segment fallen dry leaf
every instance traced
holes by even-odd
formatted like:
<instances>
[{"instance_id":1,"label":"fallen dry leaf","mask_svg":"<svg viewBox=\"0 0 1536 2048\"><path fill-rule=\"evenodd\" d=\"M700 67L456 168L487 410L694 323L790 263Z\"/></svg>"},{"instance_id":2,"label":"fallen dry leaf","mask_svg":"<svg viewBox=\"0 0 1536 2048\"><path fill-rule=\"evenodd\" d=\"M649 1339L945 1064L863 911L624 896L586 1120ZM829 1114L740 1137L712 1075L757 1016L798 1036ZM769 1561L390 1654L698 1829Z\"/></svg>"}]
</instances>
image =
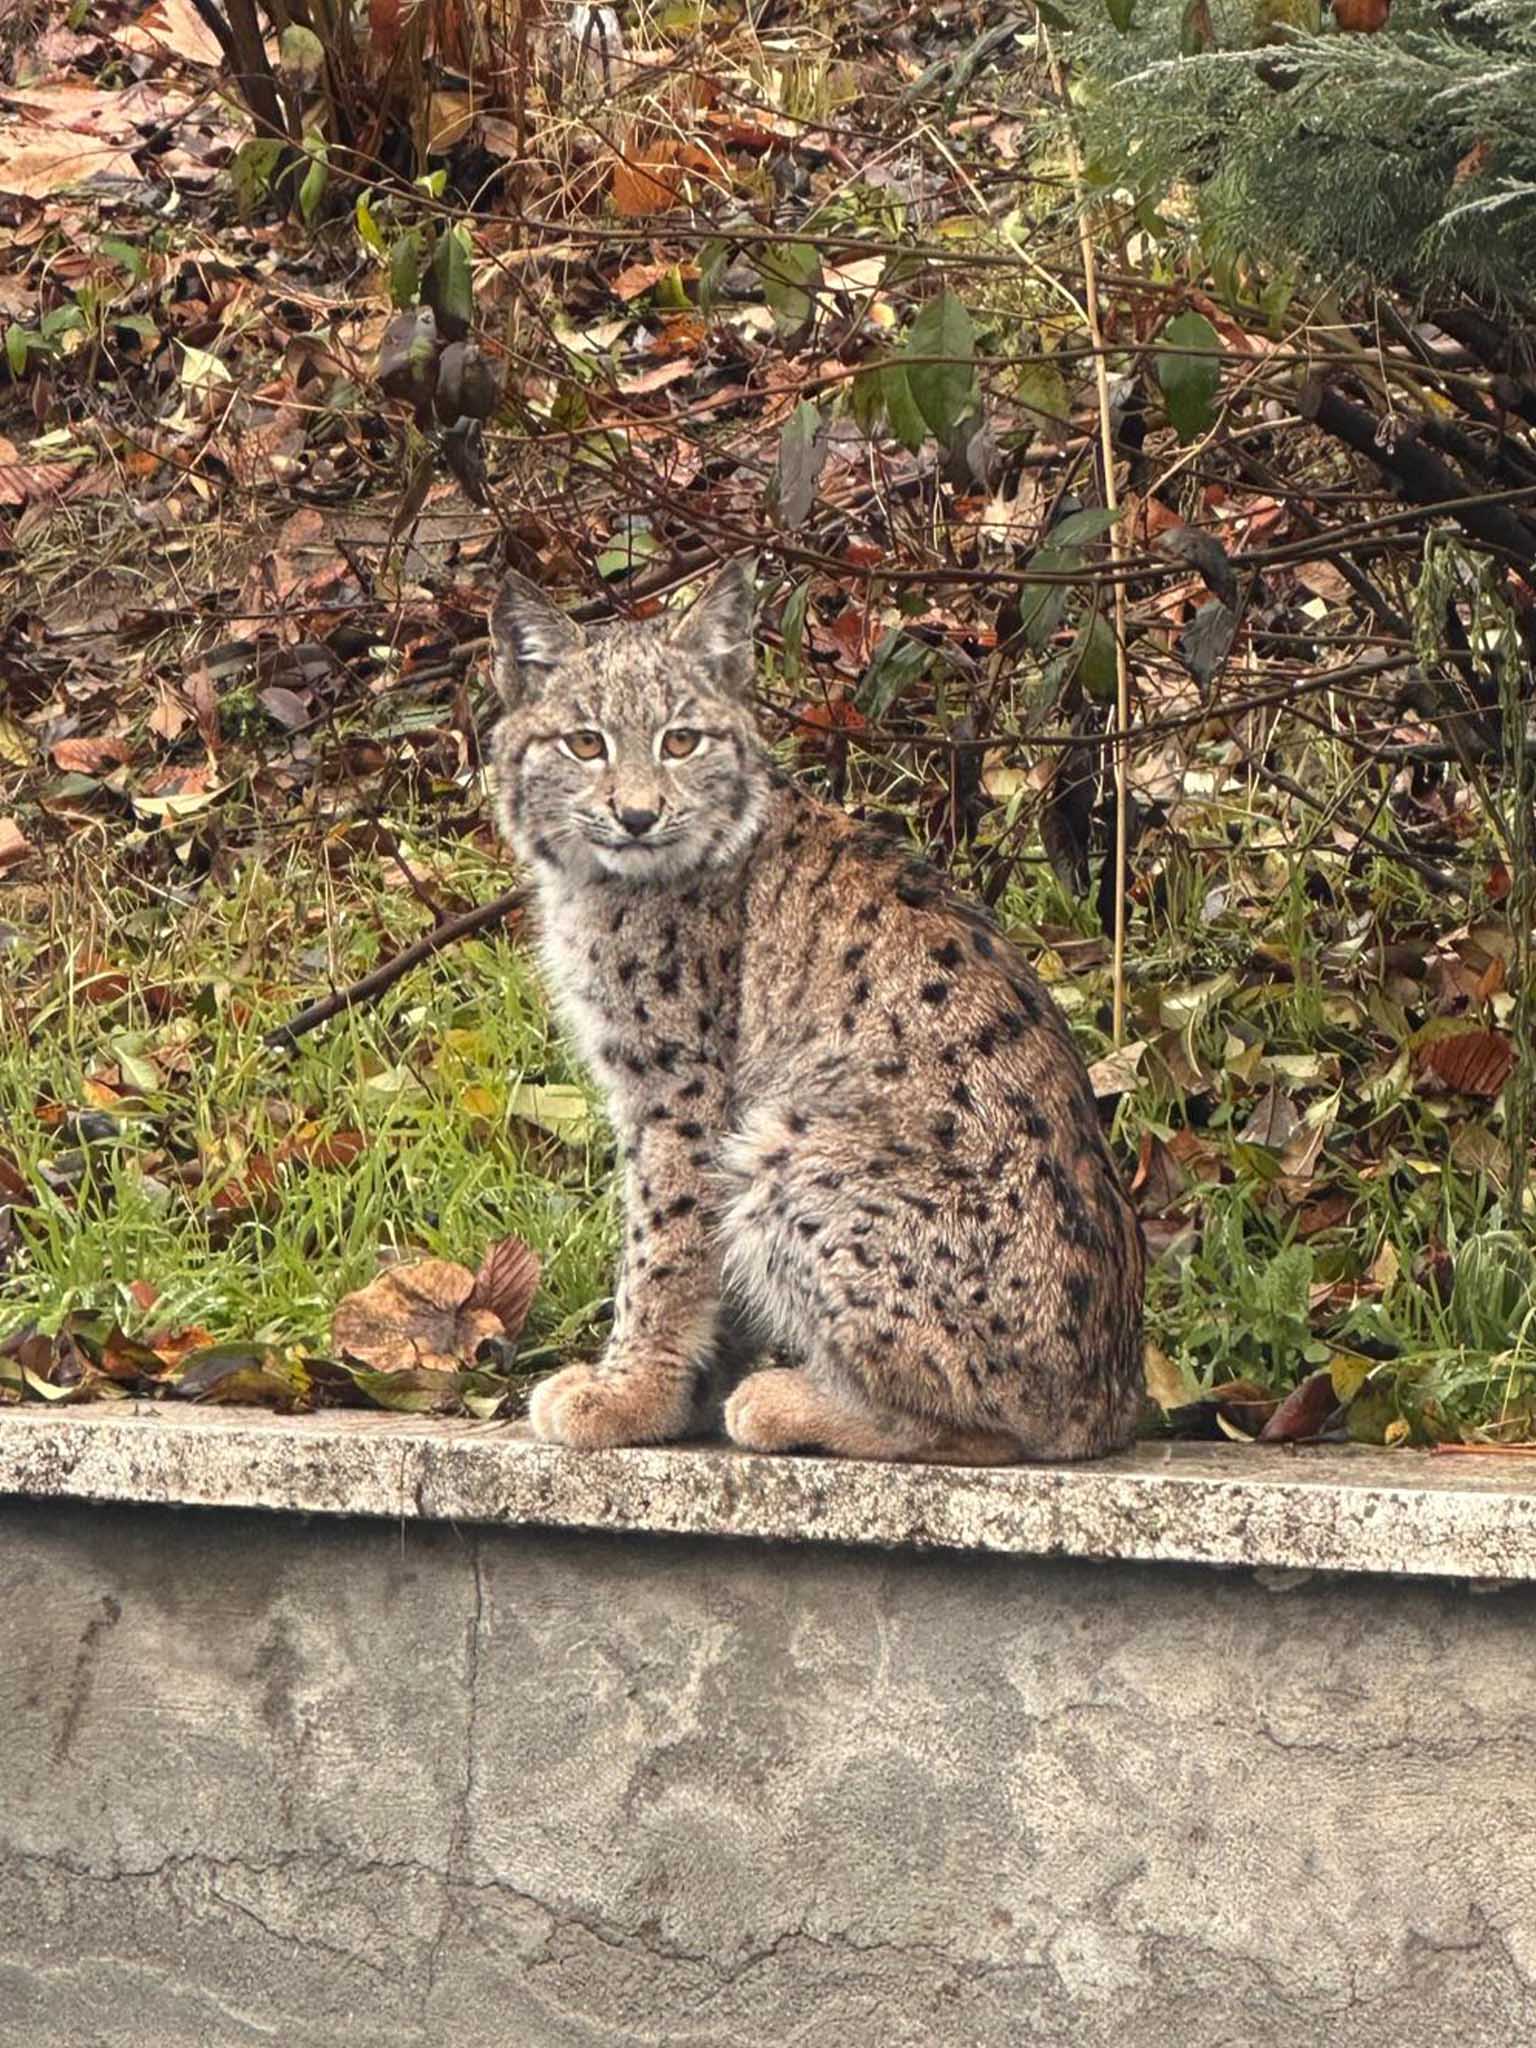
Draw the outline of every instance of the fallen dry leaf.
<instances>
[{"instance_id":1,"label":"fallen dry leaf","mask_svg":"<svg viewBox=\"0 0 1536 2048\"><path fill-rule=\"evenodd\" d=\"M1497 1097L1515 1064L1515 1052L1512 1040L1500 1032L1473 1030L1436 1038L1421 1048L1422 1065L1444 1085L1460 1093L1490 1098Z\"/></svg>"},{"instance_id":2,"label":"fallen dry leaf","mask_svg":"<svg viewBox=\"0 0 1536 2048\"><path fill-rule=\"evenodd\" d=\"M666 276L673 266L666 262L636 262L623 268L612 281L609 288L615 297L626 303L646 292Z\"/></svg>"},{"instance_id":3,"label":"fallen dry leaf","mask_svg":"<svg viewBox=\"0 0 1536 2048\"><path fill-rule=\"evenodd\" d=\"M1155 1342L1147 1341L1144 1350L1144 1378L1148 1395L1165 1413L1188 1405L1200 1398L1198 1387L1189 1373Z\"/></svg>"},{"instance_id":4,"label":"fallen dry leaf","mask_svg":"<svg viewBox=\"0 0 1536 2048\"><path fill-rule=\"evenodd\" d=\"M42 199L60 191L107 179L141 184L144 175L127 151L105 142L92 143L71 129L15 124L0 132L0 190L16 197Z\"/></svg>"},{"instance_id":5,"label":"fallen dry leaf","mask_svg":"<svg viewBox=\"0 0 1536 2048\"><path fill-rule=\"evenodd\" d=\"M0 871L28 857L33 851L31 844L13 820L0 817Z\"/></svg>"},{"instance_id":6,"label":"fallen dry leaf","mask_svg":"<svg viewBox=\"0 0 1536 2048\"><path fill-rule=\"evenodd\" d=\"M622 216L638 217L667 211L681 202L684 176L690 170L717 177L721 168L714 157L696 145L671 138L661 138L616 156L612 165L611 190L615 211Z\"/></svg>"},{"instance_id":7,"label":"fallen dry leaf","mask_svg":"<svg viewBox=\"0 0 1536 2048\"><path fill-rule=\"evenodd\" d=\"M475 1304L476 1276L453 1262L430 1257L388 1269L366 1287L342 1299L334 1313L332 1335L335 1350L381 1372L417 1369L454 1372L472 1363L479 1344L504 1334L503 1321L492 1309Z\"/></svg>"},{"instance_id":8,"label":"fallen dry leaf","mask_svg":"<svg viewBox=\"0 0 1536 2048\"><path fill-rule=\"evenodd\" d=\"M297 1160L310 1167L321 1170L344 1168L352 1165L367 1150L368 1142L363 1133L353 1130L341 1130L323 1134L311 1126L305 1126L284 1142L280 1155L283 1160Z\"/></svg>"},{"instance_id":9,"label":"fallen dry leaf","mask_svg":"<svg viewBox=\"0 0 1536 2048\"><path fill-rule=\"evenodd\" d=\"M1100 1098L1123 1093L1134 1087L1141 1060L1147 1050L1147 1042L1139 1040L1121 1047L1093 1063L1089 1070L1089 1077L1095 1096Z\"/></svg>"},{"instance_id":10,"label":"fallen dry leaf","mask_svg":"<svg viewBox=\"0 0 1536 2048\"><path fill-rule=\"evenodd\" d=\"M80 472L76 464L62 461L36 463L0 462L0 503L23 505L57 496Z\"/></svg>"},{"instance_id":11,"label":"fallen dry leaf","mask_svg":"<svg viewBox=\"0 0 1536 2048\"><path fill-rule=\"evenodd\" d=\"M150 730L159 737L173 742L191 721L192 713L179 699L171 685L163 679L157 683L157 703L147 722Z\"/></svg>"},{"instance_id":12,"label":"fallen dry leaf","mask_svg":"<svg viewBox=\"0 0 1536 2048\"><path fill-rule=\"evenodd\" d=\"M1289 1442L1315 1437L1340 1401L1330 1370L1325 1368L1311 1374L1287 1395L1259 1431L1259 1442Z\"/></svg>"},{"instance_id":13,"label":"fallen dry leaf","mask_svg":"<svg viewBox=\"0 0 1536 2048\"><path fill-rule=\"evenodd\" d=\"M500 1319L507 1341L514 1341L520 1333L537 1290L541 1269L538 1255L521 1239L511 1234L489 1247L481 1263L470 1299L470 1306L488 1309Z\"/></svg>"},{"instance_id":14,"label":"fallen dry leaf","mask_svg":"<svg viewBox=\"0 0 1536 2048\"><path fill-rule=\"evenodd\" d=\"M56 741L50 750L53 763L62 771L98 776L127 760L128 748L123 740L109 737L90 738L76 737Z\"/></svg>"},{"instance_id":15,"label":"fallen dry leaf","mask_svg":"<svg viewBox=\"0 0 1536 2048\"><path fill-rule=\"evenodd\" d=\"M641 371L624 375L617 380L617 390L627 396L646 395L660 390L689 376L696 366L690 359L677 358Z\"/></svg>"},{"instance_id":16,"label":"fallen dry leaf","mask_svg":"<svg viewBox=\"0 0 1536 2048\"><path fill-rule=\"evenodd\" d=\"M125 48L153 53L167 52L192 63L215 67L222 63L223 52L217 39L198 14L192 0L154 0L131 28L119 32L117 39Z\"/></svg>"}]
</instances>

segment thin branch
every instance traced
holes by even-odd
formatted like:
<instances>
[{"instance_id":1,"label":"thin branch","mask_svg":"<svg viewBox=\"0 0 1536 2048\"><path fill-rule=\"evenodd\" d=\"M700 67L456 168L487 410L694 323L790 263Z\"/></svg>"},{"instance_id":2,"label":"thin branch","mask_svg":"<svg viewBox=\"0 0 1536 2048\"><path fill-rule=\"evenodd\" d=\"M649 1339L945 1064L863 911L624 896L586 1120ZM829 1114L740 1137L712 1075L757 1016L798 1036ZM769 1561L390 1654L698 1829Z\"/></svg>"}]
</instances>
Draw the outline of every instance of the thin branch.
<instances>
[{"instance_id":1,"label":"thin branch","mask_svg":"<svg viewBox=\"0 0 1536 2048\"><path fill-rule=\"evenodd\" d=\"M520 913L528 897L522 888L508 891L488 902L441 923L416 942L353 983L307 1006L288 1022L265 1033L263 1043L276 1049L291 1050L299 1039L348 1010L375 999L416 966L461 939L498 924Z\"/></svg>"}]
</instances>

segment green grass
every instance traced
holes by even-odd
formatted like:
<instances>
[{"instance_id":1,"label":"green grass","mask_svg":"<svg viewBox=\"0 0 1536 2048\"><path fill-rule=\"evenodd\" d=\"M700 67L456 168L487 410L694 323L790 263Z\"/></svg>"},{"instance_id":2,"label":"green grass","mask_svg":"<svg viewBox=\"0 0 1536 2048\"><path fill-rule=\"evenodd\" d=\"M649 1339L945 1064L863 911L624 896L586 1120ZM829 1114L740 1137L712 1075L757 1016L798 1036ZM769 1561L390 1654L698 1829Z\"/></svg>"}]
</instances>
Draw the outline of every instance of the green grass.
<instances>
[{"instance_id":1,"label":"green grass","mask_svg":"<svg viewBox=\"0 0 1536 2048\"><path fill-rule=\"evenodd\" d=\"M399 1253L429 1253L474 1266L488 1243L511 1232L526 1238L545 1263L529 1341L570 1348L587 1341L606 1294L614 1231L605 1134L595 1115L555 1136L527 1118L523 1083L578 1083L541 1006L526 949L507 938L464 942L396 984L379 1003L339 1017L287 1054L264 1047L262 1034L332 984L351 980L424 929L423 910L366 860L334 879L295 860L282 867L248 861L228 888L97 890L87 873L30 906L0 957L0 1148L39 1198L10 1212L14 1242L0 1260L0 1325L55 1331L73 1314L108 1315L133 1333L201 1326L217 1338L325 1351L333 1305ZM459 883L493 889L472 860Z\"/></svg>"}]
</instances>

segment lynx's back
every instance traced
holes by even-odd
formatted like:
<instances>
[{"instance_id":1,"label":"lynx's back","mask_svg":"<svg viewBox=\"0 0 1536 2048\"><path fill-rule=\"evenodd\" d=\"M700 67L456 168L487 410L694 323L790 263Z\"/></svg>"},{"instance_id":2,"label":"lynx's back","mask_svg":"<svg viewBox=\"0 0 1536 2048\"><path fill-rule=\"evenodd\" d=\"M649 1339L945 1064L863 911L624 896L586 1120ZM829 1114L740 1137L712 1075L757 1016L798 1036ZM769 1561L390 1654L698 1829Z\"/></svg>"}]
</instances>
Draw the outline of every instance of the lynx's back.
<instances>
[{"instance_id":1,"label":"lynx's back","mask_svg":"<svg viewBox=\"0 0 1536 2048\"><path fill-rule=\"evenodd\" d=\"M503 822L537 878L545 958L560 1008L609 1095L626 1175L626 1242L613 1341L599 1365L571 1367L537 1389L531 1413L541 1434L587 1446L682 1435L696 1422L699 1390L725 1346L774 1358L745 1376L724 1407L726 1432L753 1448L971 1462L1090 1457L1125 1445L1141 1413L1142 1238L1104 1143L1088 1079L1062 1017L1029 967L985 917L920 864L779 775L758 739L750 707L750 590L742 573L729 569L684 620L584 635L518 580L509 580L492 621L508 715L495 745Z\"/></svg>"}]
</instances>

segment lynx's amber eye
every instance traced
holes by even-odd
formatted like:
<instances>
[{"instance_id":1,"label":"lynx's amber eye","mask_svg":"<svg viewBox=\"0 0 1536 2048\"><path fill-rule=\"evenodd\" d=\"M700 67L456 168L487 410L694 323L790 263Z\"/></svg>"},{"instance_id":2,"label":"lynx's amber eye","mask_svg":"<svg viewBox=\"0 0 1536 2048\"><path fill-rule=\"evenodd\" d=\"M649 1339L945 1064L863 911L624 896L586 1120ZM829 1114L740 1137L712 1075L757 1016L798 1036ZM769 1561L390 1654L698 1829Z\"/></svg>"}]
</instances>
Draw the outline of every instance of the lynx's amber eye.
<instances>
[{"instance_id":1,"label":"lynx's amber eye","mask_svg":"<svg viewBox=\"0 0 1536 2048\"><path fill-rule=\"evenodd\" d=\"M697 730L685 728L676 728L668 731L662 737L661 748L664 755L672 759L682 759L694 753L699 747L701 735Z\"/></svg>"},{"instance_id":2,"label":"lynx's amber eye","mask_svg":"<svg viewBox=\"0 0 1536 2048\"><path fill-rule=\"evenodd\" d=\"M581 729L562 736L560 744L567 753L578 761L589 762L603 758L606 753L606 744L602 734L594 729Z\"/></svg>"}]
</instances>

